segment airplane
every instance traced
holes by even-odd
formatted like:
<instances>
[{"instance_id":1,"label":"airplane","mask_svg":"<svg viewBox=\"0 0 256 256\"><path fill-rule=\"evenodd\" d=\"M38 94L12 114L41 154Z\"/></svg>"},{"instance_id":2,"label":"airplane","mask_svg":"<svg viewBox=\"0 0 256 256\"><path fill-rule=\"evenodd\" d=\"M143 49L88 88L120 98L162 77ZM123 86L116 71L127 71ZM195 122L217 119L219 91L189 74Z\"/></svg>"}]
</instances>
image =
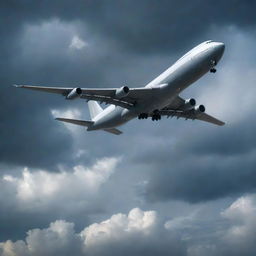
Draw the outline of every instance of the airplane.
<instances>
[{"instance_id":1,"label":"airplane","mask_svg":"<svg viewBox=\"0 0 256 256\"><path fill-rule=\"evenodd\" d=\"M17 87L58 94L63 95L67 100L71 100L79 98L87 100L90 114L92 120L79 120L64 118L56 118L56 120L86 127L87 131L102 130L119 136L123 132L116 128L135 118L144 119L150 118L154 121L160 120L162 116L173 117L205 121L222 127L225 123L205 113L205 109L204 105L196 105L196 100L192 98L188 99L184 99L178 95L190 85L208 72L215 73L217 64L220 60L224 52L225 48L224 43L208 40L198 45L184 55L165 71L144 87L134 88L130 88L126 85L119 88L83 88L77 87L73 88L53 87L36 86L28 85L13 85ZM104 109L100 105L102 103L111 104Z\"/></svg>"}]
</instances>

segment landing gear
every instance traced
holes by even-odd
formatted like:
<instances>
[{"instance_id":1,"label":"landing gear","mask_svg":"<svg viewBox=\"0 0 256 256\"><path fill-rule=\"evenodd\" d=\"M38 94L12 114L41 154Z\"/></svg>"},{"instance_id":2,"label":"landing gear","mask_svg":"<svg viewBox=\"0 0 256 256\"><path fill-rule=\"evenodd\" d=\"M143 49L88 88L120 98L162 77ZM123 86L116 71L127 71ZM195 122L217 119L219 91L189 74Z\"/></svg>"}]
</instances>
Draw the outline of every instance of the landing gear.
<instances>
[{"instance_id":1,"label":"landing gear","mask_svg":"<svg viewBox=\"0 0 256 256\"><path fill-rule=\"evenodd\" d=\"M148 118L148 114L146 113L141 113L140 115L139 113L138 119L147 119Z\"/></svg>"},{"instance_id":2,"label":"landing gear","mask_svg":"<svg viewBox=\"0 0 256 256\"><path fill-rule=\"evenodd\" d=\"M156 121L154 120L158 121L156 120L161 120L161 116L158 110L155 110L153 113L152 117L152 121Z\"/></svg>"},{"instance_id":3,"label":"landing gear","mask_svg":"<svg viewBox=\"0 0 256 256\"><path fill-rule=\"evenodd\" d=\"M161 120L161 115L159 114L154 114L152 117L152 121L154 121L157 120L155 121Z\"/></svg>"},{"instance_id":4,"label":"landing gear","mask_svg":"<svg viewBox=\"0 0 256 256\"><path fill-rule=\"evenodd\" d=\"M217 71L215 67L217 64L218 63L214 60L211 60L211 67L210 72L212 73L216 73L216 71Z\"/></svg>"},{"instance_id":5,"label":"landing gear","mask_svg":"<svg viewBox=\"0 0 256 256\"><path fill-rule=\"evenodd\" d=\"M158 110L154 110L156 111L153 111L152 120L153 121L161 120L161 115L160 115ZM146 119L150 116L146 113L142 113L138 115L138 119Z\"/></svg>"}]
</instances>

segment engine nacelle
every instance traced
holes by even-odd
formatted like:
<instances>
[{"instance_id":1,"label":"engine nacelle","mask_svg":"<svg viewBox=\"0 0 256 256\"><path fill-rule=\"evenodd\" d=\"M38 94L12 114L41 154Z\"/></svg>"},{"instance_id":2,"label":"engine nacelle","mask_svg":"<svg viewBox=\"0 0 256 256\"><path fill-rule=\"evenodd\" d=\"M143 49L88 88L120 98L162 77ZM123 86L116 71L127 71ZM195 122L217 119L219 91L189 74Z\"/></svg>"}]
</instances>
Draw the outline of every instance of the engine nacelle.
<instances>
[{"instance_id":1,"label":"engine nacelle","mask_svg":"<svg viewBox=\"0 0 256 256\"><path fill-rule=\"evenodd\" d=\"M204 105L199 105L194 108L194 109L196 116L198 114L199 115L205 112L205 108Z\"/></svg>"},{"instance_id":2,"label":"engine nacelle","mask_svg":"<svg viewBox=\"0 0 256 256\"><path fill-rule=\"evenodd\" d=\"M120 99L128 95L130 90L129 87L125 86L120 87L122 88L117 89L115 94L116 98Z\"/></svg>"},{"instance_id":3,"label":"engine nacelle","mask_svg":"<svg viewBox=\"0 0 256 256\"><path fill-rule=\"evenodd\" d=\"M190 99L185 100L185 104L182 106L181 107L182 110L187 111L185 110L190 110L194 108L196 104L196 100L192 98Z\"/></svg>"},{"instance_id":4,"label":"engine nacelle","mask_svg":"<svg viewBox=\"0 0 256 256\"><path fill-rule=\"evenodd\" d=\"M66 99L74 99L79 97L82 93L82 89L80 88L76 88L72 89L72 90L66 97Z\"/></svg>"}]
</instances>

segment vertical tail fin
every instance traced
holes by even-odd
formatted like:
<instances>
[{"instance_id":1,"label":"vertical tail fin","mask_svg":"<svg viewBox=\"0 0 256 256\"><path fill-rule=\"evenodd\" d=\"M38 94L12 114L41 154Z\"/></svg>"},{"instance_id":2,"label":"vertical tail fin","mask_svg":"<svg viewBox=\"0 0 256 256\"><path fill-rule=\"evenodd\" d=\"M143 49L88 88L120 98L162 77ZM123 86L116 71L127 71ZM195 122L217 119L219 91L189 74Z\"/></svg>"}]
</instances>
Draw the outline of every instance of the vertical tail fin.
<instances>
[{"instance_id":1,"label":"vertical tail fin","mask_svg":"<svg viewBox=\"0 0 256 256\"><path fill-rule=\"evenodd\" d=\"M90 100L89 102L88 100L88 105L91 119L93 120L97 115L103 111L103 110L97 101Z\"/></svg>"}]
</instances>

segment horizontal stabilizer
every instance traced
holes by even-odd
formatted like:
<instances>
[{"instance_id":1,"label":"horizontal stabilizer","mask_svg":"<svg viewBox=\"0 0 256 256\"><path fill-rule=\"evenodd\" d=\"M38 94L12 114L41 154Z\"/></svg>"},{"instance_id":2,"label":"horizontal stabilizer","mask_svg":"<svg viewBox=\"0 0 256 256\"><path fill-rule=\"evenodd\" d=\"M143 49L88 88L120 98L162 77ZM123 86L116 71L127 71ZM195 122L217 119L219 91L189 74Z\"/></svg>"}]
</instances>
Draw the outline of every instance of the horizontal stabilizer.
<instances>
[{"instance_id":1,"label":"horizontal stabilizer","mask_svg":"<svg viewBox=\"0 0 256 256\"><path fill-rule=\"evenodd\" d=\"M73 119L61 118L56 118L56 120L69 123L82 126L89 127L94 123L93 121L77 120Z\"/></svg>"},{"instance_id":2,"label":"horizontal stabilizer","mask_svg":"<svg viewBox=\"0 0 256 256\"><path fill-rule=\"evenodd\" d=\"M104 131L117 135L123 134L121 133L123 132L115 128L107 128L109 129L104 129Z\"/></svg>"}]
</instances>

